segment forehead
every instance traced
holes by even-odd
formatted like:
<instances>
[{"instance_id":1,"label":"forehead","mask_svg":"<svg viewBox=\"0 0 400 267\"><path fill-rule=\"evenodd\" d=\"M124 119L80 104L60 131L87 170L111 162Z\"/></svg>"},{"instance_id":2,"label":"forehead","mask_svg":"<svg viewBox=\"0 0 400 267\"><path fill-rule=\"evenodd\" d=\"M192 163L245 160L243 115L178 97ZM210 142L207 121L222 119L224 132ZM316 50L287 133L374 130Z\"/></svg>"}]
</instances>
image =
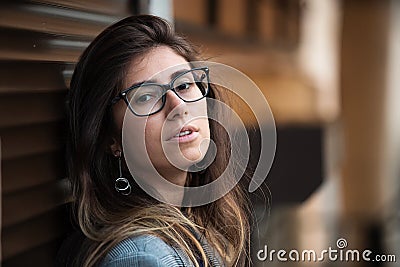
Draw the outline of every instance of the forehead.
<instances>
[{"instance_id":1,"label":"forehead","mask_svg":"<svg viewBox=\"0 0 400 267\"><path fill-rule=\"evenodd\" d=\"M156 81L160 83L168 83L171 78L171 74L179 70L186 69L190 69L190 65L182 56L178 55L175 51L168 47L164 46L160 46L152 49L141 58L137 60L133 60L129 68L127 76L126 85L128 86L134 83L141 82L151 79Z\"/></svg>"}]
</instances>

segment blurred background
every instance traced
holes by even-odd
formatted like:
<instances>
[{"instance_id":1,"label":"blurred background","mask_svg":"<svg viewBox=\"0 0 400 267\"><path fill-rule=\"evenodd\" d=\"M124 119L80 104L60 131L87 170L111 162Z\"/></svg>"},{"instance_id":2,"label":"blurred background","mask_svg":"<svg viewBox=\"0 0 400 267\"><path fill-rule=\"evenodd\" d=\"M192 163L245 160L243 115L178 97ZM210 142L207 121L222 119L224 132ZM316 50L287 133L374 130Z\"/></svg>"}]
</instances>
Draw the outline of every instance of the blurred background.
<instances>
[{"instance_id":1,"label":"blurred background","mask_svg":"<svg viewBox=\"0 0 400 267\"><path fill-rule=\"evenodd\" d=\"M81 52L100 31L115 21L132 14L148 13L162 16L174 24L176 29L199 47L205 58L235 67L250 77L261 89L270 105L277 126L277 148L275 160L265 183L271 192L265 191L266 198L254 198L254 206L257 213L257 227L252 234L253 266L400 266L400 104L400 18L400 1L396 0L110 0L30 0L5 1L0 2L0 110L1 170L1 265L6 266L53 266L56 251L70 225L66 207L70 197L64 194L67 185L64 159L65 127L64 100L75 64ZM341 261L301 262L259 260L256 253L268 246L268 250L290 249L321 251L330 247L336 250L338 237L346 239L348 249L369 249L375 254L396 256L397 262L345 262ZM248 128L254 127L254 120L244 118ZM251 143L258 145L256 133ZM267 196L270 208L265 208Z\"/></svg>"}]
</instances>

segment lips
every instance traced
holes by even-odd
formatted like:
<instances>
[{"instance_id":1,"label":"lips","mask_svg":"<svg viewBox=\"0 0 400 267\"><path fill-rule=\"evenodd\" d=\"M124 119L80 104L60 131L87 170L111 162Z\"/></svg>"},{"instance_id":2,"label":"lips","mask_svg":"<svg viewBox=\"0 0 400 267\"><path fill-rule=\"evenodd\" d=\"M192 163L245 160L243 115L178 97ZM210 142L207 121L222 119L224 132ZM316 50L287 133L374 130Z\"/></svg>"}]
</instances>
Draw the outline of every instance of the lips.
<instances>
[{"instance_id":1,"label":"lips","mask_svg":"<svg viewBox=\"0 0 400 267\"><path fill-rule=\"evenodd\" d=\"M176 129L178 130L173 131L173 133L166 141L179 138L184 138L182 137L188 136L195 132L198 132L199 130L198 128L192 125L188 125L181 128Z\"/></svg>"},{"instance_id":2,"label":"lips","mask_svg":"<svg viewBox=\"0 0 400 267\"><path fill-rule=\"evenodd\" d=\"M188 135L192 133L192 131L190 130L186 130L184 131L183 131L175 135L174 137L180 137Z\"/></svg>"}]
</instances>

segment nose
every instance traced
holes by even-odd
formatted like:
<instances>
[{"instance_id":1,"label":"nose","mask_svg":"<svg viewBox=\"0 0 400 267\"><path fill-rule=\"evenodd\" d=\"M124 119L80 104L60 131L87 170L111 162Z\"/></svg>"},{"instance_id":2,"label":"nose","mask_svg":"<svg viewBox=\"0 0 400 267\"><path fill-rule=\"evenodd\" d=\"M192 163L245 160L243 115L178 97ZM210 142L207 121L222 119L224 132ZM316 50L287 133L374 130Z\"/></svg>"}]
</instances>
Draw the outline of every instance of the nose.
<instances>
[{"instance_id":1,"label":"nose","mask_svg":"<svg viewBox=\"0 0 400 267\"><path fill-rule=\"evenodd\" d=\"M188 114L188 108L186 103L181 99L172 91L171 90L166 93L166 101L165 106L167 114L167 119L169 120L173 120Z\"/></svg>"}]
</instances>

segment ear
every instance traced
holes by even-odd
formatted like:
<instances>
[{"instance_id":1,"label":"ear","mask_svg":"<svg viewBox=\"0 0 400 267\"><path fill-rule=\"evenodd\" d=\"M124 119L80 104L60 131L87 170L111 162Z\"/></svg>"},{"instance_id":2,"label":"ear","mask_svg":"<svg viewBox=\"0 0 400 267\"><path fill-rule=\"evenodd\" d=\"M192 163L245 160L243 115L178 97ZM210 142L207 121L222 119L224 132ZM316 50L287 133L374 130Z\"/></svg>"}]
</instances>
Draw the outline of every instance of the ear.
<instances>
[{"instance_id":1,"label":"ear","mask_svg":"<svg viewBox=\"0 0 400 267\"><path fill-rule=\"evenodd\" d=\"M119 142L114 138L112 138L112 142L110 146L110 149L111 153L115 156L117 155L117 151L122 151L122 146L121 148L120 142Z\"/></svg>"}]
</instances>

